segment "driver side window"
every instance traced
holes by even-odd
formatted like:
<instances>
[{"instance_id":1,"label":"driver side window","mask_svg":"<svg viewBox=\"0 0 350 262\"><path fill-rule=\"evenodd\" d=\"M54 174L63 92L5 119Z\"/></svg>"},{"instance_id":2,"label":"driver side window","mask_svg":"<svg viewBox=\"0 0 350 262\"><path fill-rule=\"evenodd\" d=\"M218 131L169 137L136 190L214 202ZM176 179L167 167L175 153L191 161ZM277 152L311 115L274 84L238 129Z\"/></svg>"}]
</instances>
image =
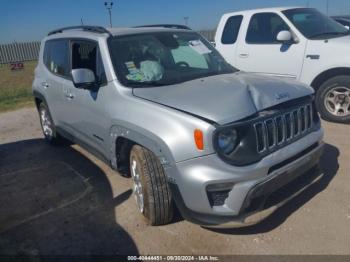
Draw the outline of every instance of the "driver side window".
<instances>
[{"instance_id":1,"label":"driver side window","mask_svg":"<svg viewBox=\"0 0 350 262\"><path fill-rule=\"evenodd\" d=\"M279 43L277 40L277 36L279 32L291 29L288 26L278 14L274 13L259 13L253 15L250 22L247 33L246 40L247 44L274 44Z\"/></svg>"},{"instance_id":2,"label":"driver side window","mask_svg":"<svg viewBox=\"0 0 350 262\"><path fill-rule=\"evenodd\" d=\"M72 41L72 69L84 68L92 70L94 73L97 81L101 86L107 83L105 71L103 66L103 62L101 56L97 43L92 41Z\"/></svg>"}]
</instances>

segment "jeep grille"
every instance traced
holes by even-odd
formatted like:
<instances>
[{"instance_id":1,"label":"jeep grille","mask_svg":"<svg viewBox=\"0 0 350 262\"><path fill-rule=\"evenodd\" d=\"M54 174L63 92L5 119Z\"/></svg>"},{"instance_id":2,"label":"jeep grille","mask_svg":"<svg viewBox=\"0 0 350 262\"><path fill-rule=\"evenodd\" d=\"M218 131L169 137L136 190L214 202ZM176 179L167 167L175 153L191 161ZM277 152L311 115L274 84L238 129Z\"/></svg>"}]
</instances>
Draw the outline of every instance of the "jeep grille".
<instances>
[{"instance_id":1,"label":"jeep grille","mask_svg":"<svg viewBox=\"0 0 350 262\"><path fill-rule=\"evenodd\" d=\"M304 136L313 130L313 107L311 103L299 107L288 112L269 118L263 120L265 121L258 122L254 124L255 133L257 145L257 153L264 153L265 151L273 149L277 146L282 146L287 143L291 140L298 139Z\"/></svg>"}]
</instances>

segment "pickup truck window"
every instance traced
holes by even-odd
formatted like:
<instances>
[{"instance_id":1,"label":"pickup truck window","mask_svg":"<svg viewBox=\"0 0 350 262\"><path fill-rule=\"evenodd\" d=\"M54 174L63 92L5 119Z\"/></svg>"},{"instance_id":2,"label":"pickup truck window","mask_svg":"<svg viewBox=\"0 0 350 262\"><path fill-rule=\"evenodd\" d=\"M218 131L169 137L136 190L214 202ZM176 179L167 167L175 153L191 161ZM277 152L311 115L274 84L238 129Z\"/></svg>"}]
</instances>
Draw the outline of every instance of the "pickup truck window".
<instances>
[{"instance_id":1,"label":"pickup truck window","mask_svg":"<svg viewBox=\"0 0 350 262\"><path fill-rule=\"evenodd\" d=\"M287 24L283 20L280 16L275 13L259 13L253 15L250 21L247 33L246 40L247 44L275 44L279 43L277 40L277 34L281 31L290 30Z\"/></svg>"},{"instance_id":2,"label":"pickup truck window","mask_svg":"<svg viewBox=\"0 0 350 262\"><path fill-rule=\"evenodd\" d=\"M238 16L233 16L227 19L227 21L223 30L223 32L221 40L222 44L234 44L237 40L238 35L243 18L242 14Z\"/></svg>"},{"instance_id":3,"label":"pickup truck window","mask_svg":"<svg viewBox=\"0 0 350 262\"><path fill-rule=\"evenodd\" d=\"M315 9L311 8L297 8L283 11L284 14L295 26L306 38L311 39L325 39L345 35L349 33L349 32L346 28L327 16L323 14Z\"/></svg>"},{"instance_id":4,"label":"pickup truck window","mask_svg":"<svg viewBox=\"0 0 350 262\"><path fill-rule=\"evenodd\" d=\"M126 86L133 87L144 87L170 85L214 75L233 73L237 70L227 63L217 50L202 37L198 34L193 32L152 32L147 33L115 37L110 39L109 45L111 56L118 79Z\"/></svg>"}]
</instances>

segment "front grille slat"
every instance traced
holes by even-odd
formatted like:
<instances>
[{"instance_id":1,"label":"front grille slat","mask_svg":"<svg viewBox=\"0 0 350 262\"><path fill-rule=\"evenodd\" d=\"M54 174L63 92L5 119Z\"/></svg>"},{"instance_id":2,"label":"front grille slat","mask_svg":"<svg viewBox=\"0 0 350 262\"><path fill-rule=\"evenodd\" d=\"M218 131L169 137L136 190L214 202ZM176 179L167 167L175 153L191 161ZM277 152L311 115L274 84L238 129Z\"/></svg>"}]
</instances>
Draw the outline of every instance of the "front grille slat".
<instances>
[{"instance_id":1,"label":"front grille slat","mask_svg":"<svg viewBox=\"0 0 350 262\"><path fill-rule=\"evenodd\" d=\"M307 134L313 127L313 108L311 104L307 104L299 107L290 111L286 113L268 118L258 123L254 124L256 138L257 144L257 152L262 153L266 151L272 149L277 146L282 146L292 140L300 138Z\"/></svg>"},{"instance_id":2,"label":"front grille slat","mask_svg":"<svg viewBox=\"0 0 350 262\"><path fill-rule=\"evenodd\" d=\"M287 130L286 135L287 133L286 137L286 140L288 140L292 139L292 135L293 125L292 117L291 113L287 113L289 114L285 114L286 128L286 132Z\"/></svg>"},{"instance_id":3,"label":"front grille slat","mask_svg":"<svg viewBox=\"0 0 350 262\"><path fill-rule=\"evenodd\" d=\"M256 137L257 145L257 149L258 153L264 152L266 149L266 141L265 136L266 138L264 124L261 122L254 124Z\"/></svg>"},{"instance_id":4,"label":"front grille slat","mask_svg":"<svg viewBox=\"0 0 350 262\"><path fill-rule=\"evenodd\" d=\"M266 127L267 139L267 144L269 148L273 148L276 144L276 129L275 124L273 119L269 119L264 122Z\"/></svg>"},{"instance_id":5,"label":"front grille slat","mask_svg":"<svg viewBox=\"0 0 350 262\"><path fill-rule=\"evenodd\" d=\"M299 134L299 123L300 123L298 115L298 110L294 110L292 113L293 117L293 137L297 137Z\"/></svg>"},{"instance_id":6,"label":"front grille slat","mask_svg":"<svg viewBox=\"0 0 350 262\"><path fill-rule=\"evenodd\" d=\"M277 133L277 144L279 145L284 142L286 135L286 128L284 116L279 116L275 118L276 127Z\"/></svg>"}]
</instances>

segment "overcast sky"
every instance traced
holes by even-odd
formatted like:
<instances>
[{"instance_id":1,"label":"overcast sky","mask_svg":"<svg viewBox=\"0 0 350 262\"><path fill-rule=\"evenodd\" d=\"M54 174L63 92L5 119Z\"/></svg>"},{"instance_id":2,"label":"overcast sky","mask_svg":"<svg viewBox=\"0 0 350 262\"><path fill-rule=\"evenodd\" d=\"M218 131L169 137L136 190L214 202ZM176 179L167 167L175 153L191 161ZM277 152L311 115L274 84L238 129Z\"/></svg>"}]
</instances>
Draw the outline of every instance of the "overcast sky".
<instances>
[{"instance_id":1,"label":"overcast sky","mask_svg":"<svg viewBox=\"0 0 350 262\"><path fill-rule=\"evenodd\" d=\"M113 18L113 25L119 27L158 23L184 23L183 17L188 16L190 26L195 29L214 29L223 13L231 11L274 6L309 6L319 8L322 12L326 12L326 0L215 0L115 0L112 12ZM108 17L103 0L0 0L0 43L9 43L15 41L19 42L26 41L39 40L45 36L48 31L59 27L75 25L79 25L82 19L85 24L108 26ZM350 0L329 0L329 15L342 14L350 14Z\"/></svg>"}]
</instances>

